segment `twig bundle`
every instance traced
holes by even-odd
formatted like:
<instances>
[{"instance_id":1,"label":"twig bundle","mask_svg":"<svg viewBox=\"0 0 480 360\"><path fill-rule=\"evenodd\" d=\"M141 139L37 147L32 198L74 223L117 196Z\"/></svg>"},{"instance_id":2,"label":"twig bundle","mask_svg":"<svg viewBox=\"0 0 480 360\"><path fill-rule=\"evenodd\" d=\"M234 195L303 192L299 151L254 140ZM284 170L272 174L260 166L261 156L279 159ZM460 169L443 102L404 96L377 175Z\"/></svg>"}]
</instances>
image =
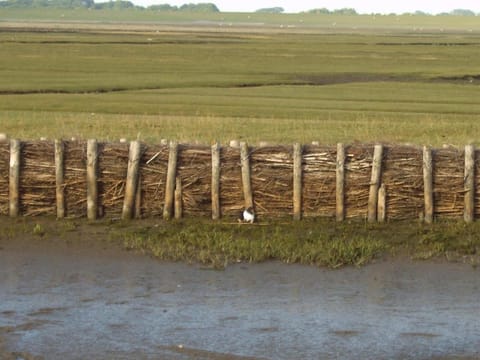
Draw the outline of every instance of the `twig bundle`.
<instances>
[{"instance_id":1,"label":"twig bundle","mask_svg":"<svg viewBox=\"0 0 480 360\"><path fill-rule=\"evenodd\" d=\"M418 218L424 211L423 152L419 147L409 146L384 145L380 169L380 184L386 192L386 216L390 219ZM250 149L248 154L254 203L257 214L270 217L293 215L293 175L294 171L293 146L264 146ZM54 215L56 207L55 145L50 141L28 141L22 143L20 167L20 212L24 215ZM336 211L337 149L333 146L306 145L301 150L301 184L296 182L296 190L301 186L301 208L303 216L335 216ZM181 201L184 214L192 216L210 216L212 212L212 150L210 146L182 144L178 146L176 176L182 186ZM433 149L433 173L434 215L442 217L462 217L464 210L464 178L465 160L464 151L452 148ZM99 216L116 217L121 214L124 201L129 154L129 145L125 143L98 143L97 175ZM170 147L166 145L149 145L143 144L139 169L140 180L136 200L142 216L149 217L163 214ZM345 194L344 205L347 217L367 217L374 146L370 144L355 144L345 147ZM85 217L87 210L87 145L85 141L64 141L64 189L66 217ZM240 148L223 146L220 150L220 209L223 216L237 214L245 205L242 177ZM0 215L9 214L9 179L10 143L0 143ZM480 186L476 185L476 214L480 213ZM480 184L480 165L478 160L475 165L475 184Z\"/></svg>"},{"instance_id":2,"label":"twig bundle","mask_svg":"<svg viewBox=\"0 0 480 360\"><path fill-rule=\"evenodd\" d=\"M211 187L211 175L212 171L211 160L211 148L207 146L193 145L183 145L179 147L177 177L180 177L182 182L183 202L183 210L186 215L207 215L211 214L211 199L210 195Z\"/></svg>"},{"instance_id":3,"label":"twig bundle","mask_svg":"<svg viewBox=\"0 0 480 360\"><path fill-rule=\"evenodd\" d=\"M55 174L54 151L53 142L47 141L41 141L39 142L24 142L22 146L22 159L21 164L20 187L22 190L20 193L20 210L22 214L29 216L46 215L55 213L56 206L55 201L55 187L56 183Z\"/></svg>"},{"instance_id":4,"label":"twig bundle","mask_svg":"<svg viewBox=\"0 0 480 360\"><path fill-rule=\"evenodd\" d=\"M0 215L8 215L8 206L9 196L8 192L9 176L9 146L8 142L0 142Z\"/></svg>"},{"instance_id":5,"label":"twig bundle","mask_svg":"<svg viewBox=\"0 0 480 360\"><path fill-rule=\"evenodd\" d=\"M266 214L269 216L284 216L293 212L293 148L285 146L266 146L253 149L250 154L250 161L251 167L253 196L256 212L261 215Z\"/></svg>"},{"instance_id":6,"label":"twig bundle","mask_svg":"<svg viewBox=\"0 0 480 360\"><path fill-rule=\"evenodd\" d=\"M433 151L433 172L434 194L434 200L435 212L437 216L453 216L457 217L463 215L464 199L464 153L462 150L451 148L445 149L437 149Z\"/></svg>"},{"instance_id":7,"label":"twig bundle","mask_svg":"<svg viewBox=\"0 0 480 360\"><path fill-rule=\"evenodd\" d=\"M242 189L240 155L240 148L224 147L221 150L220 191L220 198L221 210L223 215L238 215L244 206L244 201Z\"/></svg>"},{"instance_id":8,"label":"twig bundle","mask_svg":"<svg viewBox=\"0 0 480 360\"><path fill-rule=\"evenodd\" d=\"M101 143L98 145L99 157L99 193L100 201L104 214L108 216L119 216L122 211L125 190L126 176L127 170L129 145L126 143Z\"/></svg>"},{"instance_id":9,"label":"twig bundle","mask_svg":"<svg viewBox=\"0 0 480 360\"><path fill-rule=\"evenodd\" d=\"M475 152L475 159L476 159L474 168L475 178L475 214L476 216L480 215L480 150L476 151Z\"/></svg>"},{"instance_id":10,"label":"twig bundle","mask_svg":"<svg viewBox=\"0 0 480 360\"><path fill-rule=\"evenodd\" d=\"M409 146L387 146L384 150L382 183L385 185L387 196L386 200L387 216L390 219L414 219L419 217L420 213L423 213L424 206L422 149Z\"/></svg>"},{"instance_id":11,"label":"twig bundle","mask_svg":"<svg viewBox=\"0 0 480 360\"><path fill-rule=\"evenodd\" d=\"M86 215L87 203L86 161L86 141L66 141L64 145L64 179L66 216L71 217L80 217ZM53 198L51 202L55 202Z\"/></svg>"},{"instance_id":12,"label":"twig bundle","mask_svg":"<svg viewBox=\"0 0 480 360\"><path fill-rule=\"evenodd\" d=\"M370 181L373 153L373 146L368 145L354 145L346 147L345 172L345 200L346 216L350 218L353 217L361 217L365 218L367 215L367 209L369 193Z\"/></svg>"},{"instance_id":13,"label":"twig bundle","mask_svg":"<svg viewBox=\"0 0 480 360\"><path fill-rule=\"evenodd\" d=\"M141 215L147 217L157 216L162 215L165 197L165 186L169 153L169 149L167 145L150 145L145 147L141 160L140 173L141 199Z\"/></svg>"},{"instance_id":14,"label":"twig bundle","mask_svg":"<svg viewBox=\"0 0 480 360\"><path fill-rule=\"evenodd\" d=\"M303 162L302 166L303 174L303 191L302 195L303 201L303 210L304 216L335 216L336 202L335 190L336 182L336 149L331 147L321 146L305 146L303 153Z\"/></svg>"}]
</instances>

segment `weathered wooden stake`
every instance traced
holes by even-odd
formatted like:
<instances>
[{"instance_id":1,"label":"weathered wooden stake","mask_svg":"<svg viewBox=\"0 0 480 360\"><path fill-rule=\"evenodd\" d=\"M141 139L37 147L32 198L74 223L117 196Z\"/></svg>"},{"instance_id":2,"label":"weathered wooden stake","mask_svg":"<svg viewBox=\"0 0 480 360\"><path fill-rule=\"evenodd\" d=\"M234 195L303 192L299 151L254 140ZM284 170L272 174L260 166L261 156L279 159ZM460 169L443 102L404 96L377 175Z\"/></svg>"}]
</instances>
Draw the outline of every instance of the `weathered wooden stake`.
<instances>
[{"instance_id":1,"label":"weathered wooden stake","mask_svg":"<svg viewBox=\"0 0 480 360\"><path fill-rule=\"evenodd\" d=\"M87 217L89 220L93 220L97 219L98 209L98 186L97 182L98 162L98 148L96 139L89 139L87 142Z\"/></svg>"},{"instance_id":2,"label":"weathered wooden stake","mask_svg":"<svg viewBox=\"0 0 480 360\"><path fill-rule=\"evenodd\" d=\"M430 148L424 145L423 152L423 169L424 191L424 221L427 223L433 223L434 209L433 186L433 177L432 156L432 152Z\"/></svg>"},{"instance_id":3,"label":"weathered wooden stake","mask_svg":"<svg viewBox=\"0 0 480 360\"><path fill-rule=\"evenodd\" d=\"M211 191L212 213L212 219L217 220L221 217L220 196L220 145L221 144L217 143L212 146L211 152L212 160L212 174Z\"/></svg>"},{"instance_id":4,"label":"weathered wooden stake","mask_svg":"<svg viewBox=\"0 0 480 360\"><path fill-rule=\"evenodd\" d=\"M167 173L166 185L165 196L165 201L164 205L163 218L167 220L172 218L172 215L174 200L175 184L177 163L178 149L178 143L175 141L171 141L169 147L170 147L169 154Z\"/></svg>"},{"instance_id":5,"label":"weathered wooden stake","mask_svg":"<svg viewBox=\"0 0 480 360\"><path fill-rule=\"evenodd\" d=\"M56 139L54 144L55 148L55 164L56 186L56 215L58 219L65 218L65 208L64 185L64 144L62 140Z\"/></svg>"},{"instance_id":6,"label":"weathered wooden stake","mask_svg":"<svg viewBox=\"0 0 480 360\"><path fill-rule=\"evenodd\" d=\"M371 175L369 195L368 204L368 211L367 216L368 222L373 222L377 221L378 190L380 186L381 180L381 167L383 152L383 145L375 145L374 150L372 165L372 171Z\"/></svg>"},{"instance_id":7,"label":"weathered wooden stake","mask_svg":"<svg viewBox=\"0 0 480 360\"><path fill-rule=\"evenodd\" d=\"M182 192L182 182L180 177L177 177L176 180L174 198L175 196L174 209L174 216L177 220L182 218L183 214Z\"/></svg>"},{"instance_id":8,"label":"weathered wooden stake","mask_svg":"<svg viewBox=\"0 0 480 360\"><path fill-rule=\"evenodd\" d=\"M345 181L345 148L342 143L338 143L337 146L336 172L336 221L343 221L345 218L345 195L344 191Z\"/></svg>"},{"instance_id":9,"label":"weathered wooden stake","mask_svg":"<svg viewBox=\"0 0 480 360\"><path fill-rule=\"evenodd\" d=\"M141 154L141 145L139 141L131 141L129 149L129 157L128 161L126 183L124 200L122 212L122 219L126 220L132 218L134 213L134 208L136 195L137 191L139 171L139 167Z\"/></svg>"},{"instance_id":10,"label":"weathered wooden stake","mask_svg":"<svg viewBox=\"0 0 480 360\"><path fill-rule=\"evenodd\" d=\"M300 220L302 215L302 147L300 143L295 143L293 146L293 216L294 220Z\"/></svg>"},{"instance_id":11,"label":"weathered wooden stake","mask_svg":"<svg viewBox=\"0 0 480 360\"><path fill-rule=\"evenodd\" d=\"M465 148L465 165L464 188L465 192L464 197L464 220L467 222L473 222L475 215L475 149L474 145L467 145Z\"/></svg>"},{"instance_id":12,"label":"weathered wooden stake","mask_svg":"<svg viewBox=\"0 0 480 360\"><path fill-rule=\"evenodd\" d=\"M385 222L386 218L386 189L384 184L382 184L379 189L378 192L377 216L378 223L379 222Z\"/></svg>"},{"instance_id":13,"label":"weathered wooden stake","mask_svg":"<svg viewBox=\"0 0 480 360\"><path fill-rule=\"evenodd\" d=\"M20 177L21 145L20 140L14 139L10 139L10 154L9 177L9 215L12 217L16 217L19 215L20 201L19 193L20 187Z\"/></svg>"},{"instance_id":14,"label":"weathered wooden stake","mask_svg":"<svg viewBox=\"0 0 480 360\"><path fill-rule=\"evenodd\" d=\"M250 156L248 146L245 142L241 142L240 145L241 169L242 175L242 181L244 197L244 202L245 208L253 207L253 197L251 184L250 161L249 162Z\"/></svg>"}]
</instances>

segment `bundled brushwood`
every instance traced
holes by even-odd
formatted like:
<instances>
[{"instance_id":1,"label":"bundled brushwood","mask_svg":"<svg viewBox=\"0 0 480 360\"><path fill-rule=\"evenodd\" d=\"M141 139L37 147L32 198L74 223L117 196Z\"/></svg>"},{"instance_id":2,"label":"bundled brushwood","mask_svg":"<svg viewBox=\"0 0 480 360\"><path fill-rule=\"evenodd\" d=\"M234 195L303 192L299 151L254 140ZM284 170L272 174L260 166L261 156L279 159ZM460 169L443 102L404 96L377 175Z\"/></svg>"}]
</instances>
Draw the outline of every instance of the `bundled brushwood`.
<instances>
[{"instance_id":1,"label":"bundled brushwood","mask_svg":"<svg viewBox=\"0 0 480 360\"><path fill-rule=\"evenodd\" d=\"M241 152L246 150L250 169L250 181L256 213L263 217L291 216L294 211L294 146L266 146L254 148L220 147L220 211L223 216L236 215L245 205L244 195L250 200L250 191L244 193ZM415 219L424 212L423 150L414 146L385 145L383 149L378 183L386 192L386 216L390 219ZM49 141L30 141L22 143L19 193L20 215L55 215L56 206L55 145ZM302 147L301 170L301 216L336 216L337 150L335 146L306 145ZM182 144L171 149L177 149L176 167L172 173L182 186L181 199L183 213L188 216L212 216L212 150L210 146ZM465 157L463 149L445 148L432 150L433 170L434 216L462 217L464 212L464 183ZM97 143L98 216L118 217L122 214L129 157L129 143ZM143 217L162 216L166 197L167 170L171 148L166 145L144 145L141 152L139 190L136 196L136 204ZM344 205L347 217L366 217L372 180L373 144L355 144L345 147L344 184ZM83 141L64 141L63 183L66 217L84 217L87 213L87 143ZM9 215L9 183L10 143L0 143L0 215ZM475 180L476 214L480 213L480 160L475 161ZM299 213L298 201L294 212ZM480 149L475 158L480 158Z\"/></svg>"},{"instance_id":2,"label":"bundled brushwood","mask_svg":"<svg viewBox=\"0 0 480 360\"><path fill-rule=\"evenodd\" d=\"M474 180L475 186L475 215L476 217L480 215L480 150L476 150L475 153L475 164L474 168L475 182Z\"/></svg>"},{"instance_id":3,"label":"bundled brushwood","mask_svg":"<svg viewBox=\"0 0 480 360\"><path fill-rule=\"evenodd\" d=\"M411 146L385 146L382 167L382 182L385 186L386 190L386 201L387 217L390 219L413 219L418 218L423 211L424 207L423 178L423 166L422 149Z\"/></svg>"},{"instance_id":4,"label":"bundled brushwood","mask_svg":"<svg viewBox=\"0 0 480 360\"><path fill-rule=\"evenodd\" d=\"M8 192L9 182L9 155L10 157L9 142L0 142L0 215L8 215L8 208L9 196Z\"/></svg>"},{"instance_id":5,"label":"bundled brushwood","mask_svg":"<svg viewBox=\"0 0 480 360\"><path fill-rule=\"evenodd\" d=\"M86 169L87 160L86 147L86 141L66 141L64 145L64 179L66 216L71 217L82 217L86 215L87 209L87 192Z\"/></svg>"},{"instance_id":6,"label":"bundled brushwood","mask_svg":"<svg viewBox=\"0 0 480 360\"><path fill-rule=\"evenodd\" d=\"M453 148L447 148L443 149L435 149L432 154L433 164L434 211L436 216L453 217L459 217L463 216L464 202L464 151Z\"/></svg>"},{"instance_id":7,"label":"bundled brushwood","mask_svg":"<svg viewBox=\"0 0 480 360\"><path fill-rule=\"evenodd\" d=\"M269 146L252 149L250 153L251 179L255 209L258 214L272 216L285 216L293 213L293 147L289 146Z\"/></svg>"},{"instance_id":8,"label":"bundled brushwood","mask_svg":"<svg viewBox=\"0 0 480 360\"><path fill-rule=\"evenodd\" d=\"M242 188L240 157L240 152L239 148L223 147L221 150L221 161L220 200L222 214L228 216L234 216L239 215L244 206L244 200Z\"/></svg>"},{"instance_id":9,"label":"bundled brushwood","mask_svg":"<svg viewBox=\"0 0 480 360\"><path fill-rule=\"evenodd\" d=\"M115 217L120 216L122 212L125 189L129 152L129 143L98 143L99 167L98 181L100 202L104 215L108 217Z\"/></svg>"},{"instance_id":10,"label":"bundled brushwood","mask_svg":"<svg viewBox=\"0 0 480 360\"><path fill-rule=\"evenodd\" d=\"M212 171L211 158L211 149L209 146L193 145L180 145L179 149L177 165L177 177L180 177L182 184L182 189L183 211L185 215L204 216L209 216L211 213L211 175Z\"/></svg>"},{"instance_id":11,"label":"bundled brushwood","mask_svg":"<svg viewBox=\"0 0 480 360\"><path fill-rule=\"evenodd\" d=\"M50 141L42 141L38 142L23 142L21 152L20 183L20 213L27 216L46 215L51 215L56 213L55 190L56 184L54 154L54 144Z\"/></svg>"},{"instance_id":12,"label":"bundled brushwood","mask_svg":"<svg viewBox=\"0 0 480 360\"><path fill-rule=\"evenodd\" d=\"M353 145L346 147L345 172L345 202L346 216L350 218L353 217L361 217L365 218L367 215L367 207L368 203L371 173L373 153L374 145Z\"/></svg>"},{"instance_id":13,"label":"bundled brushwood","mask_svg":"<svg viewBox=\"0 0 480 360\"><path fill-rule=\"evenodd\" d=\"M336 208L336 196L335 192L336 184L336 149L332 147L320 146L305 146L303 150L303 162L302 166L303 176L303 190L302 194L303 204L303 210L304 216L334 216Z\"/></svg>"},{"instance_id":14,"label":"bundled brushwood","mask_svg":"<svg viewBox=\"0 0 480 360\"><path fill-rule=\"evenodd\" d=\"M162 214L165 200L165 187L169 153L169 147L166 145L148 145L150 146L145 146L140 163L141 209L141 215L147 217L158 216Z\"/></svg>"}]
</instances>

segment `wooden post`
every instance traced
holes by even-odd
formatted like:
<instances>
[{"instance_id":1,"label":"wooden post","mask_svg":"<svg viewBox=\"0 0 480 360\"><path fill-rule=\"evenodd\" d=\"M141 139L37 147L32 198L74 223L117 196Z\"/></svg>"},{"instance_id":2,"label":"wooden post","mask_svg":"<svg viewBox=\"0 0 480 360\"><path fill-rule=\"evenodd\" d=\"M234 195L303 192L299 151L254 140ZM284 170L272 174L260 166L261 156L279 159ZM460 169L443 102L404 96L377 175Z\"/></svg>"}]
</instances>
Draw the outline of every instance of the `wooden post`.
<instances>
[{"instance_id":1,"label":"wooden post","mask_svg":"<svg viewBox=\"0 0 480 360\"><path fill-rule=\"evenodd\" d=\"M125 192L123 207L122 212L122 219L126 220L132 218L134 211L135 200L137 191L139 171L139 166L141 154L141 145L139 141L131 141L129 149L129 157L127 169L127 174Z\"/></svg>"},{"instance_id":2,"label":"wooden post","mask_svg":"<svg viewBox=\"0 0 480 360\"><path fill-rule=\"evenodd\" d=\"M469 223L474 221L475 213L475 149L474 145L467 145L465 148L465 165L464 188L465 192L464 197L464 220Z\"/></svg>"},{"instance_id":3,"label":"wooden post","mask_svg":"<svg viewBox=\"0 0 480 360\"><path fill-rule=\"evenodd\" d=\"M386 218L386 189L384 184L382 184L379 189L378 192L377 216L378 223L379 222L385 222Z\"/></svg>"},{"instance_id":4,"label":"wooden post","mask_svg":"<svg viewBox=\"0 0 480 360\"><path fill-rule=\"evenodd\" d=\"M336 221L343 221L345 218L345 196L344 192L345 180L345 148L342 143L338 143L337 146L336 172Z\"/></svg>"},{"instance_id":5,"label":"wooden post","mask_svg":"<svg viewBox=\"0 0 480 360\"><path fill-rule=\"evenodd\" d=\"M174 198L176 173L177 164L178 148L178 143L175 141L171 141L169 147L169 156L168 163L166 184L165 195L165 201L164 205L163 218L167 220L172 218L172 214L174 202Z\"/></svg>"},{"instance_id":6,"label":"wooden post","mask_svg":"<svg viewBox=\"0 0 480 360\"><path fill-rule=\"evenodd\" d=\"M182 193L182 182L180 177L177 177L176 180L174 198L175 196L174 207L174 216L177 220L182 218L183 214Z\"/></svg>"},{"instance_id":7,"label":"wooden post","mask_svg":"<svg viewBox=\"0 0 480 360\"><path fill-rule=\"evenodd\" d=\"M63 141L56 139L54 145L55 143L55 164L56 186L56 215L58 219L65 218L65 208L64 185L64 145Z\"/></svg>"},{"instance_id":8,"label":"wooden post","mask_svg":"<svg viewBox=\"0 0 480 360\"><path fill-rule=\"evenodd\" d=\"M20 189L20 173L21 151L21 145L20 140L14 139L10 139L10 154L9 177L9 215L12 217L17 217L20 212L20 197L19 193Z\"/></svg>"},{"instance_id":9,"label":"wooden post","mask_svg":"<svg viewBox=\"0 0 480 360\"><path fill-rule=\"evenodd\" d=\"M433 176L432 157L432 153L430 148L424 145L423 152L423 169L424 191L424 221L427 223L432 223L433 221L434 210L433 187Z\"/></svg>"},{"instance_id":10,"label":"wooden post","mask_svg":"<svg viewBox=\"0 0 480 360\"><path fill-rule=\"evenodd\" d=\"M253 197L251 185L250 160L249 162L250 157L248 147L246 142L241 142L240 145L241 168L242 176L242 181L244 197L244 202L245 208L253 207Z\"/></svg>"},{"instance_id":11,"label":"wooden post","mask_svg":"<svg viewBox=\"0 0 480 360\"><path fill-rule=\"evenodd\" d=\"M221 217L220 196L220 145L221 144L217 143L212 146L211 150L212 162L212 170L211 191L212 213L212 219L217 220Z\"/></svg>"},{"instance_id":12,"label":"wooden post","mask_svg":"<svg viewBox=\"0 0 480 360\"><path fill-rule=\"evenodd\" d=\"M293 146L293 218L297 221L301 219L302 211L302 147L300 143L295 143Z\"/></svg>"},{"instance_id":13,"label":"wooden post","mask_svg":"<svg viewBox=\"0 0 480 360\"><path fill-rule=\"evenodd\" d=\"M377 221L378 190L379 190L381 179L381 167L383 152L383 145L375 145L373 158L372 165L372 171L371 175L369 195L368 204L368 215L367 213L368 222L373 222Z\"/></svg>"},{"instance_id":14,"label":"wooden post","mask_svg":"<svg viewBox=\"0 0 480 360\"><path fill-rule=\"evenodd\" d=\"M98 186L97 182L98 158L98 148L96 139L91 139L87 141L87 217L89 220L93 220L97 219L98 207Z\"/></svg>"}]
</instances>

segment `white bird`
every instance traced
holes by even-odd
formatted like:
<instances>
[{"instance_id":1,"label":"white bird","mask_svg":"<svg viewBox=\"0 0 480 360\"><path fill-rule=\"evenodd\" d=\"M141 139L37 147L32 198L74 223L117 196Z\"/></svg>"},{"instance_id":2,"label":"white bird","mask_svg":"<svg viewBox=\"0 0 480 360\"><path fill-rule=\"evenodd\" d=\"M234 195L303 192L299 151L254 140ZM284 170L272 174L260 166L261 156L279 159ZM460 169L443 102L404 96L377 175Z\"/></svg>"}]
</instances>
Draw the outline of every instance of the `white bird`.
<instances>
[{"instance_id":1,"label":"white bird","mask_svg":"<svg viewBox=\"0 0 480 360\"><path fill-rule=\"evenodd\" d=\"M249 207L242 212L241 219L243 222L252 223L253 223L255 219L255 215L254 211L252 207Z\"/></svg>"}]
</instances>

